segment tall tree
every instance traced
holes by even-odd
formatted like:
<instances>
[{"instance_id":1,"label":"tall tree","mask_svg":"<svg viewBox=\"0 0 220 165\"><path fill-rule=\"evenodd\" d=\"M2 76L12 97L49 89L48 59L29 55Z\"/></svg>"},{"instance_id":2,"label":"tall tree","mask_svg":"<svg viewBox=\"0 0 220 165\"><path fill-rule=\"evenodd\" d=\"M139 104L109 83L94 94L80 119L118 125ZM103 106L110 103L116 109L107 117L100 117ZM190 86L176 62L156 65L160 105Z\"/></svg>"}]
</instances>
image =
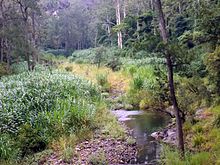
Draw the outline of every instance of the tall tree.
<instances>
[{"instance_id":1,"label":"tall tree","mask_svg":"<svg viewBox=\"0 0 220 165\"><path fill-rule=\"evenodd\" d=\"M121 23L121 7L120 0L116 0L115 2L116 6L116 19L117 25L120 25ZM118 46L121 50L123 47L123 45L122 32L120 31L117 32L118 40Z\"/></svg>"},{"instance_id":2,"label":"tall tree","mask_svg":"<svg viewBox=\"0 0 220 165\"><path fill-rule=\"evenodd\" d=\"M39 0L15 0L15 1L19 6L20 11L21 15L21 18L23 22L23 29L25 45L26 49L25 50L25 57L28 64L28 69L29 71L33 70L34 67L36 62L37 56L36 58L36 53L32 53L34 52L35 43L34 39L35 41L35 11L38 11L39 9L39 8L38 4ZM29 28L29 18L31 18L32 22L32 34L30 38L29 36L30 33ZM32 60L31 58L32 56Z\"/></svg>"},{"instance_id":3,"label":"tall tree","mask_svg":"<svg viewBox=\"0 0 220 165\"><path fill-rule=\"evenodd\" d=\"M172 56L169 50L166 47L165 51L166 62L168 71L168 78L170 94L173 105L175 111L176 121L177 135L178 143L178 147L183 157L184 153L184 145L183 134L182 125L182 121L180 113L180 108L179 110L178 104L175 93L174 81L173 74L173 66L172 59L171 61ZM157 9L158 13L159 26L160 30L161 36L165 45L167 47L169 43L168 44L169 39L165 21L164 13L163 13L161 0L155 0L155 5Z\"/></svg>"}]
</instances>

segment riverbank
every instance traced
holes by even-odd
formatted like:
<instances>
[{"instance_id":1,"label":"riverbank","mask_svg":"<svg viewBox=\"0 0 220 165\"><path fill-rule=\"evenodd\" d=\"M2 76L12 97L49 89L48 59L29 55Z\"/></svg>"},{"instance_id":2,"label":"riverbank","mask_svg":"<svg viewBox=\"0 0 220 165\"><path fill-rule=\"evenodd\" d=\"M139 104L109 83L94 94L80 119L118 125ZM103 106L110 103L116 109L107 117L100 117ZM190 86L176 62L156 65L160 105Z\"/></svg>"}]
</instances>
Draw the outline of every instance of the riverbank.
<instances>
[{"instance_id":1,"label":"riverbank","mask_svg":"<svg viewBox=\"0 0 220 165\"><path fill-rule=\"evenodd\" d=\"M102 157L107 157L107 159L114 164L114 161L118 161L117 163L124 164L128 163L131 159L136 158L138 163L154 163L158 161L159 157L160 149L161 149L160 144L155 141L150 135L154 131L164 127L169 122L169 117L161 113L150 112L142 111L143 110L136 111L132 110L133 106L128 104L126 105L124 104L123 99L128 91L131 84L131 79L125 76L121 71L117 72L113 72L107 68L103 67L99 68L95 66L84 64L74 64L68 63L61 66L62 69L72 68L69 72L85 77L91 81L97 84L97 75L107 74L107 82L109 85L109 90L104 93L109 108L122 124L126 125L126 127L130 130L131 134L127 132L128 143L134 143L136 140L136 145L132 147L128 145L126 141L122 140L116 139L118 145L124 150L122 154L121 151L113 151L118 154L109 155L108 150L102 147ZM84 162L88 161L88 156L91 151L95 152L96 151L90 148L99 148L93 140L86 142L89 148L85 147L79 148L79 155L83 157L80 161ZM109 142L113 141L105 138L104 142L103 139L99 139L96 141L100 141L101 144L104 143L107 147ZM124 153L126 153L126 159L123 158ZM137 154L134 158L134 151ZM76 157L75 160L77 162L79 161ZM130 110L124 110L128 108ZM96 147L90 147L94 145ZM133 138L129 137L132 135ZM85 145L84 141L82 144Z\"/></svg>"},{"instance_id":2,"label":"riverbank","mask_svg":"<svg viewBox=\"0 0 220 165\"><path fill-rule=\"evenodd\" d=\"M47 159L43 164L54 164L61 165L65 164L84 165L92 165L101 163L104 164L131 164L135 162L136 156L136 144L132 141L130 140L129 135L127 138L123 139L112 138L108 138L98 135L94 135L93 139L83 141L83 142L77 144L74 150L74 155L68 159L62 159L62 157L58 153L54 153L49 157Z\"/></svg>"},{"instance_id":3,"label":"riverbank","mask_svg":"<svg viewBox=\"0 0 220 165\"><path fill-rule=\"evenodd\" d=\"M176 127L175 123L171 123L169 124L164 128L160 131L154 132L150 135L158 141L160 141L164 143L168 144L172 146L177 146L177 134Z\"/></svg>"},{"instance_id":4,"label":"riverbank","mask_svg":"<svg viewBox=\"0 0 220 165\"><path fill-rule=\"evenodd\" d=\"M131 136L131 132L127 128L127 127L120 122L118 120L109 110L111 106L106 106L105 102L104 107L100 108L97 113L94 122L98 127L91 131L87 132L83 132L77 139L74 143L68 142L73 140L72 138L66 139L65 138L57 141L53 145L53 152L49 155L40 160L40 164L72 164L76 165L91 164L125 164L135 163L137 154L137 149L135 140ZM113 72L109 69L105 67L99 68L95 66L88 65L68 64L62 64L60 68L66 70L70 69L70 71L73 75L77 75L94 83L97 84L97 75L111 74L109 75L107 80L110 84L110 90L103 92L107 95L103 101L108 103L109 105L109 101L106 101L110 98L114 101L110 103L113 105L117 102L116 100L123 94L128 86L128 79L123 76L120 72Z\"/></svg>"}]
</instances>

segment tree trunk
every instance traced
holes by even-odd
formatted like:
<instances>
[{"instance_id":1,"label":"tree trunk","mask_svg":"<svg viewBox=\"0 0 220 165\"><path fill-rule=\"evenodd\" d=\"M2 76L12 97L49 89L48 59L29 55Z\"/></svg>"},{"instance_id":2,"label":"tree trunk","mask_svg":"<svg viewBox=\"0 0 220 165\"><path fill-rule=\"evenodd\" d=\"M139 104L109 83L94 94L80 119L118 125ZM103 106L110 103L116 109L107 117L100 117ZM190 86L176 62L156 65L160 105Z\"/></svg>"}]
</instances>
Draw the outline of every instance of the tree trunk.
<instances>
[{"instance_id":1,"label":"tree trunk","mask_svg":"<svg viewBox=\"0 0 220 165\"><path fill-rule=\"evenodd\" d=\"M0 3L1 18L0 18L2 22L2 31L6 30L5 29L5 19L3 18L5 18L3 13L4 11L3 12L4 9L3 4L3 0L1 0ZM3 62L4 58L4 36L1 37L0 49L1 57L0 58L0 62Z\"/></svg>"},{"instance_id":2,"label":"tree trunk","mask_svg":"<svg viewBox=\"0 0 220 165\"><path fill-rule=\"evenodd\" d=\"M94 42L95 40L94 44L95 48L96 48L98 44L97 45L98 33L98 29L96 32Z\"/></svg>"},{"instance_id":3,"label":"tree trunk","mask_svg":"<svg viewBox=\"0 0 220 165\"><path fill-rule=\"evenodd\" d=\"M128 0L124 0L123 9L123 18L126 18L127 14L126 9L127 6L126 1Z\"/></svg>"},{"instance_id":4,"label":"tree trunk","mask_svg":"<svg viewBox=\"0 0 220 165\"><path fill-rule=\"evenodd\" d=\"M116 15L117 25L120 25L121 24L121 20L120 5L120 0L116 0ZM118 46L121 50L123 48L122 33L120 30L118 33L117 31L118 41Z\"/></svg>"},{"instance_id":5,"label":"tree trunk","mask_svg":"<svg viewBox=\"0 0 220 165\"><path fill-rule=\"evenodd\" d=\"M26 47L25 50L25 55L28 66L28 70L31 71L32 70L30 56L30 50L29 45L30 47L29 43L28 34L28 24L29 23L25 22L25 28L24 26L25 30L25 35L24 33L25 37L25 44L26 42L25 47Z\"/></svg>"},{"instance_id":6,"label":"tree trunk","mask_svg":"<svg viewBox=\"0 0 220 165\"><path fill-rule=\"evenodd\" d=\"M32 63L32 68L33 70L37 62L38 56L37 58L36 47L36 30L35 17L35 13L33 12L31 16L32 22L32 44L33 48L32 53L33 65Z\"/></svg>"},{"instance_id":7,"label":"tree trunk","mask_svg":"<svg viewBox=\"0 0 220 165\"><path fill-rule=\"evenodd\" d=\"M5 43L6 49L7 49L6 54L6 58L7 68L6 66L7 69L8 74L10 70L10 47L8 43L8 41L6 38Z\"/></svg>"},{"instance_id":8,"label":"tree trunk","mask_svg":"<svg viewBox=\"0 0 220 165\"><path fill-rule=\"evenodd\" d=\"M3 62L4 54L4 40L5 39L1 38L1 52L0 50L1 55L0 62Z\"/></svg>"},{"instance_id":9,"label":"tree trunk","mask_svg":"<svg viewBox=\"0 0 220 165\"><path fill-rule=\"evenodd\" d=\"M182 14L182 0L179 0L179 13Z\"/></svg>"},{"instance_id":10,"label":"tree trunk","mask_svg":"<svg viewBox=\"0 0 220 165\"><path fill-rule=\"evenodd\" d=\"M174 107L176 119L177 136L178 142L178 147L182 156L184 156L184 142L183 137L182 122L180 114L180 109L179 109L175 93L174 81L173 76L173 66L170 53L167 49L165 52L167 65L168 73L168 78L170 94L172 102ZM168 43L168 33L166 27L164 15L162 8L162 5L160 0L156 0L155 3L156 7L158 11L159 26L160 28L161 36L165 45L169 44Z\"/></svg>"}]
</instances>

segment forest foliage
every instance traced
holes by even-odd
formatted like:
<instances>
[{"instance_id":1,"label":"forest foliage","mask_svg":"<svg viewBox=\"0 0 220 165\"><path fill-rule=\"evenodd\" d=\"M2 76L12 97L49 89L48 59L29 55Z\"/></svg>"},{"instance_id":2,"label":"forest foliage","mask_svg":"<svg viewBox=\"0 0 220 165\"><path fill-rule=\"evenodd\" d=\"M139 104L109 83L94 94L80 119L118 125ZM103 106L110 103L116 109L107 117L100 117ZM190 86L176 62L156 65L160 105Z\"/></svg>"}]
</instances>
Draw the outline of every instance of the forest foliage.
<instances>
[{"instance_id":1,"label":"forest foliage","mask_svg":"<svg viewBox=\"0 0 220 165\"><path fill-rule=\"evenodd\" d=\"M71 64L65 68L66 72L53 70L65 62L81 65L95 65L99 68L107 67L128 77L129 81L129 87L120 101L134 108L157 110L167 108L173 104L169 94L165 52L170 52L174 75L176 94L179 106L186 116L186 121L183 127L187 143L194 145L187 147L190 152L185 162L181 160L170 162L171 158L175 158L177 153L169 150L165 156L167 160L166 164L179 162L183 164L193 164L200 158L202 163L206 162L209 156L209 151L215 155L219 155L219 151L211 141L219 140L219 115L220 93L220 4L219 0L208 0L204 1L186 0L179 1L163 0L162 4L169 40L165 45L160 36L155 0L84 0L0 0L0 133L0 159L16 159L45 149L55 139L61 134L71 134L85 128L90 130L100 126L97 121L97 112L104 114L101 92L111 91L108 74L97 74L95 78L102 89L91 83L67 72L75 72ZM193 117L199 109L205 107L213 116L207 121L196 121ZM117 123L112 119L107 119L105 132L109 133L107 122ZM215 163L219 161L216 156L212 156L210 160ZM210 131L210 135L206 137L204 131ZM192 154L199 151L198 155ZM204 147L202 143L208 143Z\"/></svg>"}]
</instances>

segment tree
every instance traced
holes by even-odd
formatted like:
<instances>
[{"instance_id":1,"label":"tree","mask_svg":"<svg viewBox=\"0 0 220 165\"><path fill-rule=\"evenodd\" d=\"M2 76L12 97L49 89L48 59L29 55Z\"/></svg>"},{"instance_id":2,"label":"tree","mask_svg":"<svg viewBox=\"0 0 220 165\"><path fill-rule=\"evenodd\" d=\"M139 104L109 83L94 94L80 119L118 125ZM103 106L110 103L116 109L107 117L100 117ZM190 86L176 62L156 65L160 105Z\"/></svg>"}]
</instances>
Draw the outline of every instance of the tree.
<instances>
[{"instance_id":1,"label":"tree","mask_svg":"<svg viewBox=\"0 0 220 165\"><path fill-rule=\"evenodd\" d=\"M117 0L115 1L116 5L116 19L117 25L120 25L121 23L121 9L120 0ZM118 40L118 46L121 50L123 47L123 45L122 32L120 31L117 32Z\"/></svg>"},{"instance_id":2,"label":"tree","mask_svg":"<svg viewBox=\"0 0 220 165\"><path fill-rule=\"evenodd\" d=\"M36 11L39 11L39 7L38 4L39 0L14 0L18 5L20 10L21 18L23 22L23 30L25 45L25 58L28 64L28 69L29 71L33 70L37 60L36 53L34 53L35 43L35 17ZM30 38L29 36L30 32L29 31L29 18L31 18L32 22L32 31L31 29L32 34ZM32 55L32 60L31 58Z\"/></svg>"},{"instance_id":3,"label":"tree","mask_svg":"<svg viewBox=\"0 0 220 165\"><path fill-rule=\"evenodd\" d=\"M178 104L175 93L174 81L173 74L173 66L172 59L171 61L172 56L169 51L169 50L165 48L165 53L166 61L168 72L168 79L170 94L173 105L175 111L176 121L177 135L178 143L178 147L180 151L182 156L184 155L184 144L183 135L182 124L182 120L180 114L180 110L178 106ZM155 3L158 13L159 26L161 35L162 38L165 46L168 46L169 42L168 44L169 39L168 34L166 27L165 19L164 14L162 8L162 4L160 0L156 0Z\"/></svg>"}]
</instances>

